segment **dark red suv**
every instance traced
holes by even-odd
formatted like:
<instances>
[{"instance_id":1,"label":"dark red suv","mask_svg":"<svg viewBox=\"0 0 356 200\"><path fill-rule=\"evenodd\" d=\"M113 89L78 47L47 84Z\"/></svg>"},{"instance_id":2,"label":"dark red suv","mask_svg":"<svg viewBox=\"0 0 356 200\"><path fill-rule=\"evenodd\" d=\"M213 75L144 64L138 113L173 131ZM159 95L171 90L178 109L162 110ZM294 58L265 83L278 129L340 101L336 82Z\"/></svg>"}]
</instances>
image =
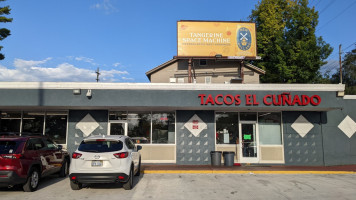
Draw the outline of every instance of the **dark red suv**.
<instances>
[{"instance_id":1,"label":"dark red suv","mask_svg":"<svg viewBox=\"0 0 356 200\"><path fill-rule=\"evenodd\" d=\"M40 178L51 174L58 173L60 177L65 177L68 173L70 159L68 153L62 150L62 146L56 144L46 137L36 136L26 136L22 137L18 136L0 136L0 187L11 187L15 185L22 185L25 192L31 192L36 190L38 186Z\"/></svg>"}]
</instances>

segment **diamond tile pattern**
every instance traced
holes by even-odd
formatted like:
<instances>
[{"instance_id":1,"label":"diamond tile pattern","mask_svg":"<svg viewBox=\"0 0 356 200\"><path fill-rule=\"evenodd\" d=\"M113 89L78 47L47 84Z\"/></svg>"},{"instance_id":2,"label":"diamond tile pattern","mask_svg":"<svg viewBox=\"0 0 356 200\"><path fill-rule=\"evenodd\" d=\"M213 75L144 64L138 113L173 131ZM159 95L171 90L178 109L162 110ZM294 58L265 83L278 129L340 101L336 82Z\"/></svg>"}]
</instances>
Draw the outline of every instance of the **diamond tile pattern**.
<instances>
[{"instance_id":1,"label":"diamond tile pattern","mask_svg":"<svg viewBox=\"0 0 356 200\"><path fill-rule=\"evenodd\" d=\"M207 129L207 124L202 120L195 114L193 117L191 117L189 121L184 124L185 129L186 128L196 137L205 129Z\"/></svg>"},{"instance_id":2,"label":"diamond tile pattern","mask_svg":"<svg viewBox=\"0 0 356 200\"><path fill-rule=\"evenodd\" d=\"M352 118L347 115L344 119L338 126L338 128L350 138L351 138L356 131L356 124L354 120Z\"/></svg>"},{"instance_id":3,"label":"diamond tile pattern","mask_svg":"<svg viewBox=\"0 0 356 200\"><path fill-rule=\"evenodd\" d=\"M315 126L307 120L303 115L300 115L296 120L291 126L301 137L303 137Z\"/></svg>"},{"instance_id":4,"label":"diamond tile pattern","mask_svg":"<svg viewBox=\"0 0 356 200\"><path fill-rule=\"evenodd\" d=\"M89 114L87 114L80 122L76 124L76 129L78 129L82 131L85 137L88 137L95 129L99 127L99 123Z\"/></svg>"},{"instance_id":5,"label":"diamond tile pattern","mask_svg":"<svg viewBox=\"0 0 356 200\"><path fill-rule=\"evenodd\" d=\"M176 123L177 129L177 147L176 145L177 153L177 165L203 165L210 164L211 151L215 150L214 140L215 141L214 115L214 111L182 111L178 110L177 113Z\"/></svg>"},{"instance_id":6,"label":"diamond tile pattern","mask_svg":"<svg viewBox=\"0 0 356 200\"><path fill-rule=\"evenodd\" d=\"M284 112L282 118L283 116L284 127L283 125L284 133L283 135L284 139L285 165L304 166L317 166L324 165L322 143L322 123L321 118L319 112Z\"/></svg>"}]
</instances>

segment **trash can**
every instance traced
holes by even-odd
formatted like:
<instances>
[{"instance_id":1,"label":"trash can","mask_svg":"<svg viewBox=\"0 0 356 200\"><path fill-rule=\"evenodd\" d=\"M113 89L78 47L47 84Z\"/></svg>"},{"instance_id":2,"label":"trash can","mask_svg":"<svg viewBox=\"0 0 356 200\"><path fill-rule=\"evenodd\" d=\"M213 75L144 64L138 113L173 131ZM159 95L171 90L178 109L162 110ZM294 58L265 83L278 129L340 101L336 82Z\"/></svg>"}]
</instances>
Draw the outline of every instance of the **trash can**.
<instances>
[{"instance_id":1,"label":"trash can","mask_svg":"<svg viewBox=\"0 0 356 200\"><path fill-rule=\"evenodd\" d=\"M220 151L212 151L210 152L211 156L211 165L214 166L221 166L221 156L222 152Z\"/></svg>"},{"instance_id":2,"label":"trash can","mask_svg":"<svg viewBox=\"0 0 356 200\"><path fill-rule=\"evenodd\" d=\"M227 151L228 152L223 152L224 161L224 165L227 166L233 166L234 164L234 160L235 152L231 152Z\"/></svg>"}]
</instances>

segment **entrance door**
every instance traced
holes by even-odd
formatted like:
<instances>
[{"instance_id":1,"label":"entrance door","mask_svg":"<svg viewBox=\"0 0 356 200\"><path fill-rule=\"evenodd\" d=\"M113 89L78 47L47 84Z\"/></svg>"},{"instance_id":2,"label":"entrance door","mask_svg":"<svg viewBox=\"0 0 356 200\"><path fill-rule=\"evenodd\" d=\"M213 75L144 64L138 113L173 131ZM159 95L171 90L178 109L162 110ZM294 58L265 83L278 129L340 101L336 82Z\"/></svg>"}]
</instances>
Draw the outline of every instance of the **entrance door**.
<instances>
[{"instance_id":1,"label":"entrance door","mask_svg":"<svg viewBox=\"0 0 356 200\"><path fill-rule=\"evenodd\" d=\"M258 163L259 159L258 146L258 133L256 127L256 122L241 122L240 127L240 155L240 159L241 163Z\"/></svg>"},{"instance_id":2,"label":"entrance door","mask_svg":"<svg viewBox=\"0 0 356 200\"><path fill-rule=\"evenodd\" d=\"M115 120L111 120L110 123L109 127L109 131L110 135L127 135L127 122L125 121Z\"/></svg>"}]
</instances>

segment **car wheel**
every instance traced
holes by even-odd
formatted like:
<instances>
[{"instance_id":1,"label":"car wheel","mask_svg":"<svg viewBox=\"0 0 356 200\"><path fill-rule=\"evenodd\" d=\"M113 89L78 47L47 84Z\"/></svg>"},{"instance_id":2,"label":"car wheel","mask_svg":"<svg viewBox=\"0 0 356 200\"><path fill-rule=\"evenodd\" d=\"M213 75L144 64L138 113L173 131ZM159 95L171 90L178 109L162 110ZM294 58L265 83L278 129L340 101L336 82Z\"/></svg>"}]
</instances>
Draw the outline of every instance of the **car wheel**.
<instances>
[{"instance_id":1,"label":"car wheel","mask_svg":"<svg viewBox=\"0 0 356 200\"><path fill-rule=\"evenodd\" d=\"M69 169L69 163L67 159L65 159L63 164L62 165L62 166L59 173L59 177L66 177L68 175Z\"/></svg>"},{"instance_id":2,"label":"car wheel","mask_svg":"<svg viewBox=\"0 0 356 200\"><path fill-rule=\"evenodd\" d=\"M140 156L139 162L138 169L135 175L136 176L140 176L141 166L141 158Z\"/></svg>"},{"instance_id":3,"label":"car wheel","mask_svg":"<svg viewBox=\"0 0 356 200\"><path fill-rule=\"evenodd\" d=\"M128 181L127 182L123 184L123 188L126 190L131 190L133 186L133 169L131 168L130 172L130 176Z\"/></svg>"},{"instance_id":4,"label":"car wheel","mask_svg":"<svg viewBox=\"0 0 356 200\"><path fill-rule=\"evenodd\" d=\"M80 190L82 188L82 184L80 183L76 183L72 181L70 181L70 186L72 190Z\"/></svg>"},{"instance_id":5,"label":"car wheel","mask_svg":"<svg viewBox=\"0 0 356 200\"><path fill-rule=\"evenodd\" d=\"M39 170L36 168L32 168L30 171L29 175L26 182L23 186L23 190L26 192L32 192L36 190L38 186L39 182Z\"/></svg>"}]
</instances>

